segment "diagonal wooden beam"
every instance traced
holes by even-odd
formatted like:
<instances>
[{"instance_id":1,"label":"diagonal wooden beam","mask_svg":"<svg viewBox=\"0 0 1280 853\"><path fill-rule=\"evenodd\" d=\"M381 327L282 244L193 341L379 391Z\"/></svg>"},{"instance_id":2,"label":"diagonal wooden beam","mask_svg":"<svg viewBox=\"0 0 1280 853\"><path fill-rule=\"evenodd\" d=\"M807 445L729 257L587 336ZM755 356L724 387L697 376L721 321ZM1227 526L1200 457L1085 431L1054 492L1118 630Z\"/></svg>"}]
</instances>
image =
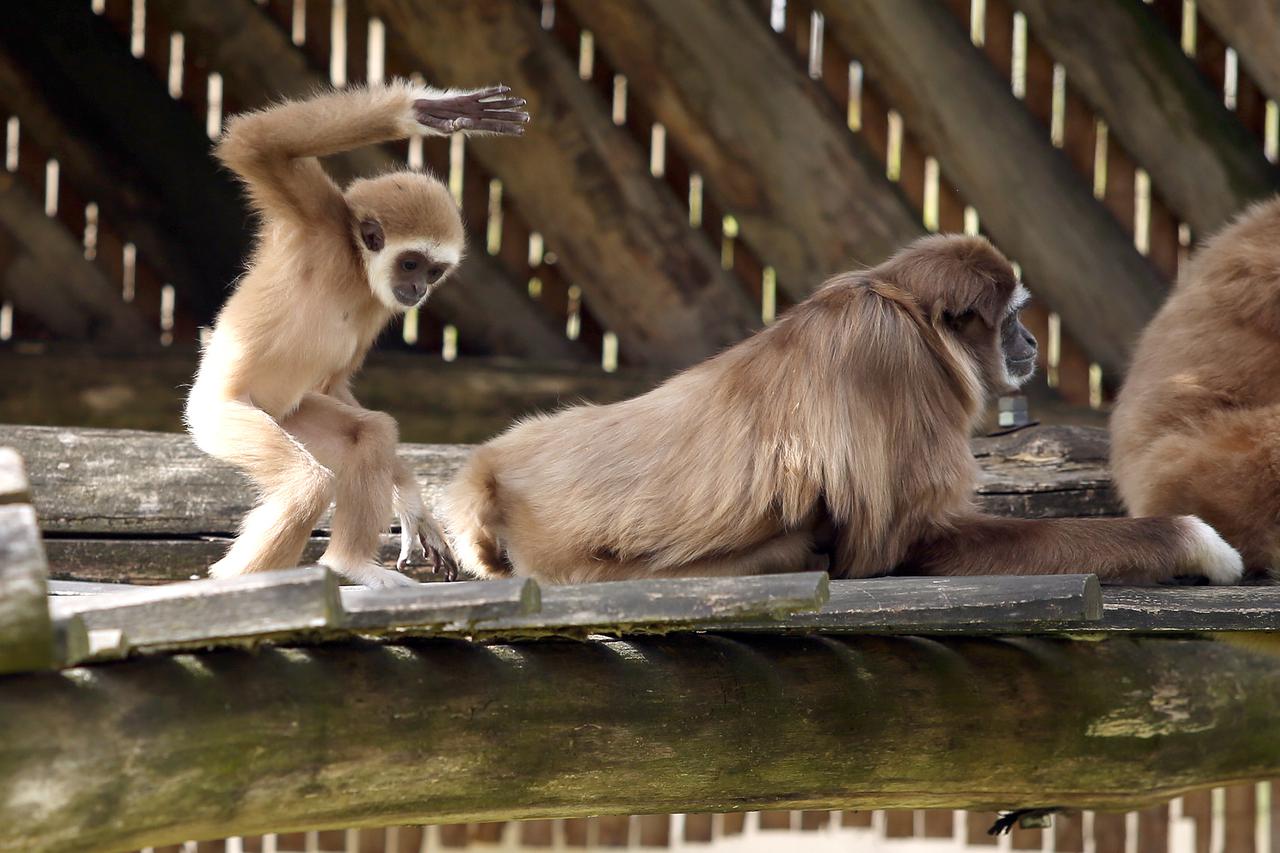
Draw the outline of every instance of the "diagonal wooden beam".
<instances>
[{"instance_id":1,"label":"diagonal wooden beam","mask_svg":"<svg viewBox=\"0 0 1280 853\"><path fill-rule=\"evenodd\" d=\"M467 86L500 80L528 100L533 120L522 140L469 140L468 150L497 178L524 218L540 228L570 279L580 284L602 324L617 334L624 354L637 361L674 367L696 361L741 338L760 320L740 284L720 268L718 256L703 236L687 225L687 213L668 187L650 177L647 157L624 130L614 126L595 92L578 77L577 69L525 5L497 0L369 0L366 7L379 16L428 78L439 84Z\"/></svg>"},{"instance_id":2,"label":"diagonal wooden beam","mask_svg":"<svg viewBox=\"0 0 1280 853\"><path fill-rule=\"evenodd\" d=\"M158 335L149 335L137 310L125 303L100 269L85 259L82 247L57 220L48 217L33 195L10 174L0 172L0 292L21 311L35 317L55 335L76 340L90 340L114 350L127 351L145 348L148 340L157 342Z\"/></svg>"},{"instance_id":3,"label":"diagonal wooden beam","mask_svg":"<svg viewBox=\"0 0 1280 853\"><path fill-rule=\"evenodd\" d=\"M213 3L196 0L167 0L153 10L169 27L184 34L188 50L201 57L210 69L222 73L227 92L233 92L241 108L256 109L282 97L303 96L327 85L327 81L309 66L307 59L257 5L247 0ZM482 341L489 353L579 362L591 358L585 347L566 338L563 331L521 291L496 261L482 251L472 251L453 280L431 297L430 312L457 326L463 338ZM331 158L326 162L340 179L379 173L404 166L382 147L368 147Z\"/></svg>"},{"instance_id":4,"label":"diagonal wooden beam","mask_svg":"<svg viewBox=\"0 0 1280 853\"><path fill-rule=\"evenodd\" d=\"M1221 37L1239 52L1244 67L1271 99L1280 101L1280 64L1276 58L1277 47L1280 43L1280 4L1273 0L1198 0L1197 7Z\"/></svg>"},{"instance_id":5,"label":"diagonal wooden beam","mask_svg":"<svg viewBox=\"0 0 1280 853\"><path fill-rule=\"evenodd\" d=\"M218 172L208 153L210 144L200 124L173 99L145 65L132 58L106 21L94 15L87 3L19 4L10 9L0 33L0 47L11 61L39 84L42 101L65 122L67 132L92 141L104 159L131 166L132 182L159 205L156 215L165 216L171 238L182 246L192 266L202 273L200 286L178 292L204 322L211 318L221 302L227 285L241 272L241 259L248 248L244 208L230 179Z\"/></svg>"},{"instance_id":6,"label":"diagonal wooden beam","mask_svg":"<svg viewBox=\"0 0 1280 853\"><path fill-rule=\"evenodd\" d=\"M1165 297L1165 285L1062 155L1052 147L1046 132L1012 95L1008 86L969 41L966 33L945 5L929 0L816 0L831 37L863 64L867 75L904 117L908 131L938 158L943 174L980 213L984 229L1022 266L1037 293L1058 312L1089 355L1112 377L1123 372L1130 344Z\"/></svg>"},{"instance_id":7,"label":"diagonal wooden beam","mask_svg":"<svg viewBox=\"0 0 1280 853\"><path fill-rule=\"evenodd\" d=\"M45 100L42 84L31 78L6 55L0 53L0 107L19 117L22 135L36 141L40 148L57 158L63 176L82 196L98 204L102 219L135 244L141 256L184 296L203 287L220 289L225 282L211 281L186 242L171 235L173 224L161 199L140 175L135 163L119 160L68 124Z\"/></svg>"},{"instance_id":8,"label":"diagonal wooden beam","mask_svg":"<svg viewBox=\"0 0 1280 853\"><path fill-rule=\"evenodd\" d=\"M1199 235L1215 231L1251 201L1274 192L1280 184L1280 173L1264 158L1261 147L1210 88L1152 12L1142 4L1109 0L1076 0L1066 3L1049 0L1010 0L1026 16L1031 32L1066 69L1068 85L1079 90L1099 113L1126 148L1151 175L1163 198ZM1273 52L1280 29L1272 33Z\"/></svg>"},{"instance_id":9,"label":"diagonal wooden beam","mask_svg":"<svg viewBox=\"0 0 1280 853\"><path fill-rule=\"evenodd\" d=\"M755 9L740 0L646 0L630 3L567 0L568 11L594 35L596 47L627 80L630 96L643 100L705 180L706 191L719 208L735 215L744 240L777 270L780 287L796 300L805 297L828 275L858 265L874 265L923 232L921 224L899 192L816 83L809 79Z\"/></svg>"}]
</instances>

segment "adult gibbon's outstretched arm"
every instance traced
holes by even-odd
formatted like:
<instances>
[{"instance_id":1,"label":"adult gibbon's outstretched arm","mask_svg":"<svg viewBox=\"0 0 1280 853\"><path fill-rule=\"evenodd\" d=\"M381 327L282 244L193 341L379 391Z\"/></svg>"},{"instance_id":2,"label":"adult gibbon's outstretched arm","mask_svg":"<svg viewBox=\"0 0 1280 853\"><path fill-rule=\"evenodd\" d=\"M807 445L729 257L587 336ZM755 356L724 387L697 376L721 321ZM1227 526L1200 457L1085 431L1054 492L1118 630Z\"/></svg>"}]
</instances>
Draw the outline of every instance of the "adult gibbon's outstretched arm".
<instances>
[{"instance_id":1,"label":"adult gibbon's outstretched arm","mask_svg":"<svg viewBox=\"0 0 1280 853\"><path fill-rule=\"evenodd\" d=\"M522 99L509 97L509 88L498 86L467 92L443 91L396 80L384 86L330 92L307 100L293 101L233 118L215 152L219 159L242 178L256 207L264 213L300 217L314 221L318 214L341 212L342 195L315 158L416 135L446 135L458 131L520 135L527 120Z\"/></svg>"},{"instance_id":2,"label":"adult gibbon's outstretched arm","mask_svg":"<svg viewBox=\"0 0 1280 853\"><path fill-rule=\"evenodd\" d=\"M608 406L578 407L523 422L477 450L448 490L447 526L463 568L479 575L518 573L558 583L651 576L742 575L816 568L827 559L833 577L859 578L895 572L941 574L1036 574L1095 570L1107 581L1149 582L1194 573L1225 583L1241 577L1240 557L1208 526L1191 517L1014 521L978 516L972 506L977 467L967 439L991 396L1010 391L1032 375L1038 348L1017 317L1026 296L1008 261L981 237L937 236L922 239L876 268L839 275L763 331L639 397Z\"/></svg>"}]
</instances>

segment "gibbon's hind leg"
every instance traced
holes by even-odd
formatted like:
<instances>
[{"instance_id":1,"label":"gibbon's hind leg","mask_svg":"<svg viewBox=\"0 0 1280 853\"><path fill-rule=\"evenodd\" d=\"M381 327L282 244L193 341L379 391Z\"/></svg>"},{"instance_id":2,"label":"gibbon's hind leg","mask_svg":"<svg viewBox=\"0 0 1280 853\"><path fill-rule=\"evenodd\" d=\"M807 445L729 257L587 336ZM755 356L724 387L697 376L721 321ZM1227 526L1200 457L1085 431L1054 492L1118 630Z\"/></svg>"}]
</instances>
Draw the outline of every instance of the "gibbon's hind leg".
<instances>
[{"instance_id":1,"label":"gibbon's hind leg","mask_svg":"<svg viewBox=\"0 0 1280 853\"><path fill-rule=\"evenodd\" d=\"M381 533L388 528L391 519L398 432L394 420L388 415L351 406L326 395L307 393L296 411L284 419L281 425L334 473L334 509L330 545L318 561L351 581L373 587L410 585L416 582L399 572L382 567L376 561Z\"/></svg>"},{"instance_id":2,"label":"gibbon's hind leg","mask_svg":"<svg viewBox=\"0 0 1280 853\"><path fill-rule=\"evenodd\" d=\"M208 569L211 577L220 578L296 566L312 529L331 501L334 475L266 413L245 401L219 401L189 413L197 446L211 455L236 466L251 479L261 494L258 502L241 523L240 532L225 555Z\"/></svg>"},{"instance_id":3,"label":"gibbon's hind leg","mask_svg":"<svg viewBox=\"0 0 1280 853\"><path fill-rule=\"evenodd\" d=\"M947 525L936 528L910 549L906 557L895 570L895 574L944 576L1027 575L1094 573L1102 583L1152 584L1187 575L1202 575L1214 584L1238 584L1244 570L1240 555L1204 521L1190 515L1143 518L1074 518L1028 519L1002 518L974 514L953 519Z\"/></svg>"},{"instance_id":4,"label":"gibbon's hind leg","mask_svg":"<svg viewBox=\"0 0 1280 853\"><path fill-rule=\"evenodd\" d=\"M1121 486L1128 510L1135 515L1193 514L1201 517L1242 553L1247 571L1253 575L1274 576L1280 568L1280 406L1259 409L1218 412L1190 432L1167 434L1143 450L1141 457L1129 461Z\"/></svg>"},{"instance_id":5,"label":"gibbon's hind leg","mask_svg":"<svg viewBox=\"0 0 1280 853\"><path fill-rule=\"evenodd\" d=\"M412 471L404 460L396 456L394 475L394 495L393 504L400 523L401 547L396 569L404 570L416 556L422 556L435 574L443 573L445 581L457 580L458 567L443 531L423 504L420 487Z\"/></svg>"},{"instance_id":6,"label":"gibbon's hind leg","mask_svg":"<svg viewBox=\"0 0 1280 853\"><path fill-rule=\"evenodd\" d=\"M705 557L670 567L655 567L650 560L616 560L591 558L575 563L549 557L540 562L513 561L519 566L528 566L528 570L519 571L542 582L558 584L624 580L640 578L743 577L765 574L825 570L825 565L819 566L820 557L813 552L813 537L807 530L780 535L754 546L736 552Z\"/></svg>"}]
</instances>

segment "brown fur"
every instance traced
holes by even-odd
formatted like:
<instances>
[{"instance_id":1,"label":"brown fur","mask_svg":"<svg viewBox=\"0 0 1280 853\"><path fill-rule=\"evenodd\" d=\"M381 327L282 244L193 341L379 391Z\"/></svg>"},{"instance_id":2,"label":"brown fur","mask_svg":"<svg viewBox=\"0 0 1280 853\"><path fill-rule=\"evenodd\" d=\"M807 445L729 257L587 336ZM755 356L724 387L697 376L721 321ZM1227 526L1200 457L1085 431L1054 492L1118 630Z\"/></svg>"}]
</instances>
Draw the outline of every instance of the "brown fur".
<instances>
[{"instance_id":1,"label":"brown fur","mask_svg":"<svg viewBox=\"0 0 1280 853\"><path fill-rule=\"evenodd\" d=\"M187 422L199 447L241 469L253 482L261 496L227 554L209 572L221 577L296 565L311 530L331 501L336 501L331 542L321 562L354 581L377 585L408 582L406 578L375 563L380 533L388 527L394 507L402 520L402 565L418 546L435 561L449 552L441 531L423 506L419 488L406 464L396 457L397 427L391 416L361 408L348 386L376 337L403 304L397 289L416 299L430 291L461 257L464 235L459 213L446 187L429 175L403 171L354 182L344 195L325 173L317 157L423 132L423 118L434 120L433 105L446 96L451 111L483 112L470 95L456 96L398 82L382 87L328 93L233 118L216 151L218 158L242 179L260 222L257 244L247 271L218 317L188 401Z\"/></svg>"},{"instance_id":2,"label":"brown fur","mask_svg":"<svg viewBox=\"0 0 1280 853\"><path fill-rule=\"evenodd\" d=\"M1116 484L1129 510L1136 515L1187 511L1203 517L1243 554L1248 571L1262 573L1280 569L1280 198L1253 207L1215 237L1194 257L1168 300L1142 336L1112 417L1112 462Z\"/></svg>"},{"instance_id":3,"label":"brown fur","mask_svg":"<svg viewBox=\"0 0 1280 853\"><path fill-rule=\"evenodd\" d=\"M480 576L513 572L556 583L649 576L738 575L805 569L820 564L813 552L830 546L833 576L862 577L900 570L940 574L1095 571L1108 579L1153 580L1196 570L1202 538L1197 527L1180 518L1140 524L1128 520L1013 522L982 517L971 506L976 467L967 441L990 393L1008 390L1008 364L999 340L1017 287L1010 264L982 238L936 237L923 239L877 268L837 276L769 328L638 398L607 406L582 406L526 421L478 449L449 489L447 522L462 566Z\"/></svg>"}]
</instances>

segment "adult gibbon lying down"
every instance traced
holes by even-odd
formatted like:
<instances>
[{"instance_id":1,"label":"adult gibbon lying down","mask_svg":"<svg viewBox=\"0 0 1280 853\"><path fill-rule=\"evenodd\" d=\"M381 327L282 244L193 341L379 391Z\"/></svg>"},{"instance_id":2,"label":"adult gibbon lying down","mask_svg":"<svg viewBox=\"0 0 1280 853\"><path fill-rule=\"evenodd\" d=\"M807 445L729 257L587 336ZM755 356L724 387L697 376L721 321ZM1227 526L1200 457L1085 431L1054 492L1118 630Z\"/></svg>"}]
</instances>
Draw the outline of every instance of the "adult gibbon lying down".
<instances>
[{"instance_id":1,"label":"adult gibbon lying down","mask_svg":"<svg viewBox=\"0 0 1280 853\"><path fill-rule=\"evenodd\" d=\"M1215 237L1193 258L1172 294L1142 336L1111 420L1113 477L1131 513L1192 512L1202 516L1240 550L1249 573L1270 573L1280 568L1280 202L1280 197L1253 207Z\"/></svg>"},{"instance_id":2,"label":"adult gibbon lying down","mask_svg":"<svg viewBox=\"0 0 1280 853\"><path fill-rule=\"evenodd\" d=\"M581 406L524 421L477 450L448 490L446 523L462 568L479 576L522 575L563 583L657 576L744 575L815 568L826 553L834 577L857 578L889 573L949 575L1091 572L1110 582L1153 582L1197 572L1220 584L1241 576L1240 556L1196 517L1019 520L985 516L971 503L977 469L967 441L989 395L1012 390L1033 373L1037 345L1017 317L1026 296L1008 261L981 237L926 236L876 268L838 275L772 326L640 397L608 406Z\"/></svg>"}]
</instances>

